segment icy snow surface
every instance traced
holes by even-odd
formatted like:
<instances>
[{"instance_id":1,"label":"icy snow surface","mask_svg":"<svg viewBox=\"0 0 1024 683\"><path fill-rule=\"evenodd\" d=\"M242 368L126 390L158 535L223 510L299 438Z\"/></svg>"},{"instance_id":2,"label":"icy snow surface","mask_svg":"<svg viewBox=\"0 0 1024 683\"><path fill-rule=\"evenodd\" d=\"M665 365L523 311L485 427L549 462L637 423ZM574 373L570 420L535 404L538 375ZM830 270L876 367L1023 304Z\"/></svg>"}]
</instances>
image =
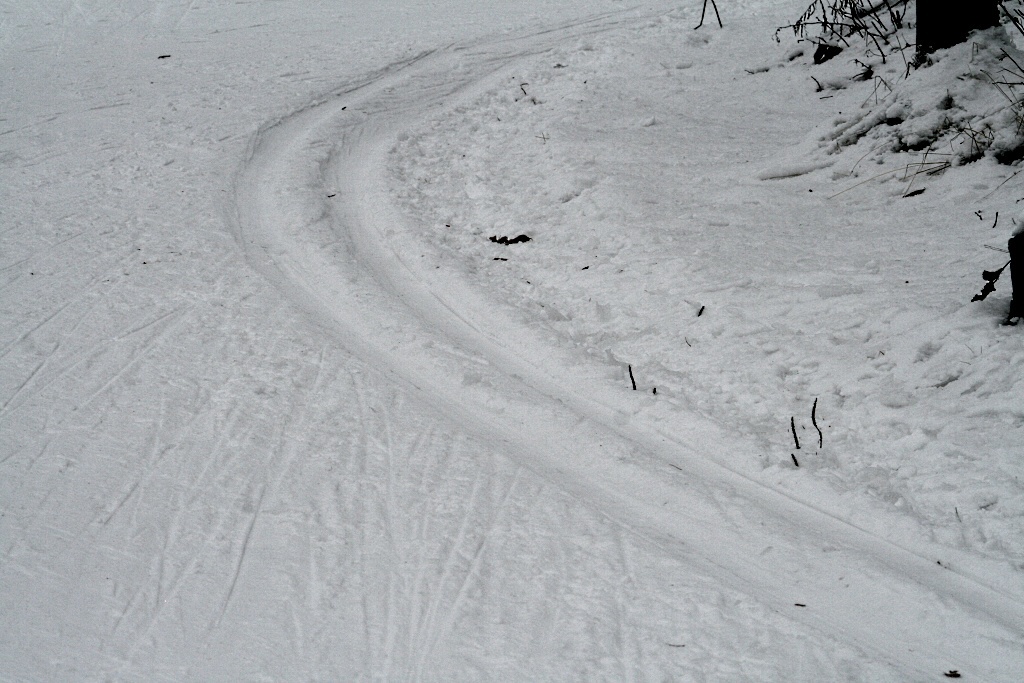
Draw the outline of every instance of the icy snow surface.
<instances>
[{"instance_id":1,"label":"icy snow surface","mask_svg":"<svg viewBox=\"0 0 1024 683\"><path fill-rule=\"evenodd\" d=\"M905 172L922 155L887 149L875 130L837 151L826 142L879 109L871 84L842 81L850 60L822 65L837 89L816 93L805 49L770 37L803 9L801 2L721 2L727 27L694 30L700 3L525 2L142 2L29 2L0 8L0 275L0 680L441 680L926 681L956 669L966 681L1024 679L1024 336L998 324L1008 303L1008 282L984 302L971 304L982 270L999 268L1021 184L989 157L932 176ZM923 77L904 86L903 129L929 120L907 115L930 91ZM952 49L929 68L954 73L974 57Z\"/></svg>"}]
</instances>

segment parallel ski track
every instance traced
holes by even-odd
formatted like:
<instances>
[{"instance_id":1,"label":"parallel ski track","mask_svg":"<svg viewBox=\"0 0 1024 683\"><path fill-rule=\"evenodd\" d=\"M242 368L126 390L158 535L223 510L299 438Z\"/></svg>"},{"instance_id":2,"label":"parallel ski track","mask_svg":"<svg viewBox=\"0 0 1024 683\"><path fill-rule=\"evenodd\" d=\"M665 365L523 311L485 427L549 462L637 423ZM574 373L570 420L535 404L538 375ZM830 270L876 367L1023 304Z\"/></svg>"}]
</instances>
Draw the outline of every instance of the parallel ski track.
<instances>
[{"instance_id":1,"label":"parallel ski track","mask_svg":"<svg viewBox=\"0 0 1024 683\"><path fill-rule=\"evenodd\" d=\"M382 69L259 129L236 180L235 230L248 260L348 349L448 417L452 421L614 519L626 529L656 541L664 551L788 614L903 670L912 681L952 668L977 680L1021 680L1024 676L1024 590L1012 575L986 575L930 546L904 548L864 531L838 517L743 476L725 466L728 450L746 448L695 416L668 430L644 420L627 391L579 380L580 358L572 376L559 365L559 355L456 279L422 265L411 228L389 199L382 175L387 154L400 132L413 128L429 113L470 100L522 61L582 37L629 26L646 17L632 9L525 35L441 49Z\"/></svg>"}]
</instances>

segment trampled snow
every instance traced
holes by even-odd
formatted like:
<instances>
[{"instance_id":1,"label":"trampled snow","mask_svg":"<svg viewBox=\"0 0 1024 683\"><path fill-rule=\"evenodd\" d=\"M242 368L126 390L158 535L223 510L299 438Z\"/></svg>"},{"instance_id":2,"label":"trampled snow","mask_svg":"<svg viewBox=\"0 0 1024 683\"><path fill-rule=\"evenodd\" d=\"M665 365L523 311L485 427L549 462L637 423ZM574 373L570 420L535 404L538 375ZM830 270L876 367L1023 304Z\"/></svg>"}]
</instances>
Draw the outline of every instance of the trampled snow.
<instances>
[{"instance_id":1,"label":"trampled snow","mask_svg":"<svg viewBox=\"0 0 1024 683\"><path fill-rule=\"evenodd\" d=\"M902 77L892 60L863 83L849 54L815 67L806 46L771 36L803 10L801 2L721 4L725 26L694 29L700 3L469 3L133 2L26 3L1 10L4 110L0 117L0 311L0 680L939 680L954 670L966 680L1015 681L1024 677L1024 380L1021 330L1001 325L1009 302L1008 274L984 302L972 302L984 271L1001 267L1021 196L1017 168L995 158L1014 149L1005 99L985 78L1015 48L993 31ZM994 131L985 154L963 131Z\"/></svg>"}]
</instances>

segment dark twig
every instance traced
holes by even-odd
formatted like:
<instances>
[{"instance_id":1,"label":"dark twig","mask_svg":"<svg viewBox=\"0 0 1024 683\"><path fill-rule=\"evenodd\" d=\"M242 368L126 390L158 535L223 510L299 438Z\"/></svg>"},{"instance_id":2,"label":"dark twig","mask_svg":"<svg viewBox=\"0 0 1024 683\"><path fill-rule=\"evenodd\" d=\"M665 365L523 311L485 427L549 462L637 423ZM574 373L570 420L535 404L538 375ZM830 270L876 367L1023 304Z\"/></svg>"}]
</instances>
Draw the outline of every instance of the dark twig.
<instances>
[{"instance_id":1,"label":"dark twig","mask_svg":"<svg viewBox=\"0 0 1024 683\"><path fill-rule=\"evenodd\" d=\"M1000 183L997 187L987 194L981 198L982 200L986 199L993 194L998 190L1004 185L1015 177L1024 170L1024 169L1019 169L1010 176Z\"/></svg>"},{"instance_id":2,"label":"dark twig","mask_svg":"<svg viewBox=\"0 0 1024 683\"><path fill-rule=\"evenodd\" d=\"M909 72L910 66L903 53L910 45L900 37L899 32L903 27L908 0L884 0L877 2L870 0L813 0L797 21L790 25L780 27L776 32L776 41L783 30L790 29L798 39L807 40L819 46L826 45L832 47L849 46L852 36L860 36L873 53L886 62L887 48L894 41L897 46L888 52L900 52Z\"/></svg>"},{"instance_id":3,"label":"dark twig","mask_svg":"<svg viewBox=\"0 0 1024 683\"><path fill-rule=\"evenodd\" d=\"M818 398L815 398L811 413L812 423L817 431L819 435L819 450L823 445L823 435L822 431L818 425L816 421L816 407L818 402Z\"/></svg>"},{"instance_id":4,"label":"dark twig","mask_svg":"<svg viewBox=\"0 0 1024 683\"><path fill-rule=\"evenodd\" d=\"M631 365L627 365L628 369L629 375L632 385L632 389L635 391L637 390L637 386L632 370Z\"/></svg>"},{"instance_id":5,"label":"dark twig","mask_svg":"<svg viewBox=\"0 0 1024 683\"><path fill-rule=\"evenodd\" d=\"M704 22L706 11L707 5L709 0L704 0L700 22L694 29L695 30L701 28ZM719 24L720 28L724 28L722 21L719 14L715 0L710 0L712 6L715 12L716 17Z\"/></svg>"},{"instance_id":6,"label":"dark twig","mask_svg":"<svg viewBox=\"0 0 1024 683\"><path fill-rule=\"evenodd\" d=\"M797 434L795 426L795 418L791 416L791 428L795 443L796 450L800 450L800 443Z\"/></svg>"},{"instance_id":7,"label":"dark twig","mask_svg":"<svg viewBox=\"0 0 1024 683\"><path fill-rule=\"evenodd\" d=\"M791 457L793 462L795 466L799 468L800 466L795 454L791 454Z\"/></svg>"}]
</instances>

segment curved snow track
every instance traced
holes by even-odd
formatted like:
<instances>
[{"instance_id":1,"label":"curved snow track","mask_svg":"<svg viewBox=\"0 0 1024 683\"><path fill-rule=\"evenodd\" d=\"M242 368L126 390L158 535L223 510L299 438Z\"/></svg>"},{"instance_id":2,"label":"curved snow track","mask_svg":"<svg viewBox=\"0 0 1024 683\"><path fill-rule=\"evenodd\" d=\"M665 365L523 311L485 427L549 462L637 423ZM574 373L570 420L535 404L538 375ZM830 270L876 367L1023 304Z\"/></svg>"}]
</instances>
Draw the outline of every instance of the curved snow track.
<instances>
[{"instance_id":1,"label":"curved snow track","mask_svg":"<svg viewBox=\"0 0 1024 683\"><path fill-rule=\"evenodd\" d=\"M484 89L519 62L575 38L620 27L632 19L618 13L535 34L443 49L390 66L260 129L236 181L237 237L250 263L279 286L349 350L431 404L451 422L475 434L635 533L656 541L665 552L792 617L877 655L916 680L953 668L975 680L1011 680L1024 669L1024 590L1012 580L926 546L906 548L869 534L832 513L812 507L728 469L724 454L746 448L696 416L675 424L671 432L645 418L634 394L587 380L586 361L564 359L466 287L420 260L414 227L390 203L383 178L387 154L400 133L415 126L430 109L450 107Z\"/></svg>"}]
</instances>

